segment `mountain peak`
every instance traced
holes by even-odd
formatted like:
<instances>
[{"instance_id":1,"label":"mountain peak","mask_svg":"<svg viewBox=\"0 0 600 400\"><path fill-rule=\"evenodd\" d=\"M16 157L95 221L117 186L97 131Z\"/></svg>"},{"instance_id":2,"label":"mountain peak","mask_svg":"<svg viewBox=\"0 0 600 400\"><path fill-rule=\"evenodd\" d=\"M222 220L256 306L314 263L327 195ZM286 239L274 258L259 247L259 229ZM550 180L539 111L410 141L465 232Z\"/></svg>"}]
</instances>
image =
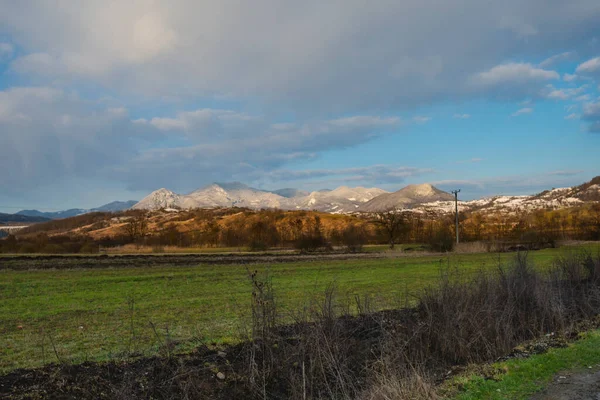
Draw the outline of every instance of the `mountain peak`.
<instances>
[{"instance_id":1,"label":"mountain peak","mask_svg":"<svg viewBox=\"0 0 600 400\"><path fill-rule=\"evenodd\" d=\"M362 206L359 211L373 212L399 208L411 208L418 204L439 201L447 201L455 199L452 195L439 189L428 183L422 184L412 184L392 193L383 194L371 200Z\"/></svg>"},{"instance_id":2,"label":"mountain peak","mask_svg":"<svg viewBox=\"0 0 600 400\"><path fill-rule=\"evenodd\" d=\"M421 184L413 184L409 185L402 189L408 192L412 192L414 195L422 197L431 196L436 194L436 190L437 192L441 191L432 185L428 183Z\"/></svg>"},{"instance_id":3,"label":"mountain peak","mask_svg":"<svg viewBox=\"0 0 600 400\"><path fill-rule=\"evenodd\" d=\"M249 186L237 181L233 182L215 182L212 184L218 186L221 188L225 190L242 190L253 189L249 187Z\"/></svg>"},{"instance_id":4,"label":"mountain peak","mask_svg":"<svg viewBox=\"0 0 600 400\"><path fill-rule=\"evenodd\" d=\"M159 189L154 191L150 194L168 194L175 193L170 190L165 188L161 188Z\"/></svg>"}]
</instances>

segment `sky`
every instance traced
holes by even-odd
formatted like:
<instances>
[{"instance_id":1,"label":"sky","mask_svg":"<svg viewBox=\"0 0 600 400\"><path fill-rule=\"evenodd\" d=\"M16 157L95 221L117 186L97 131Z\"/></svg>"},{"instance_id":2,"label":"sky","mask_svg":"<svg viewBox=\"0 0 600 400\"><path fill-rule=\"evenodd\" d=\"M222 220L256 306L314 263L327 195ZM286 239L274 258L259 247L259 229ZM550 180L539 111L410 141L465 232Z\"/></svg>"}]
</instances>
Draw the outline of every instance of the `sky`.
<instances>
[{"instance_id":1,"label":"sky","mask_svg":"<svg viewBox=\"0 0 600 400\"><path fill-rule=\"evenodd\" d=\"M531 194L546 189L580 184L600 174L600 4L597 0L376 0L369 2L354 0L259 0L244 2L228 0L85 0L0 0L0 212L15 212L26 207L47 210L97 206L115 200L137 200L162 187L184 194L212 182L239 181L265 190L291 187L309 190L347 186L379 187L392 191L413 183L431 183L444 190L460 189L464 200L499 194Z\"/></svg>"}]
</instances>

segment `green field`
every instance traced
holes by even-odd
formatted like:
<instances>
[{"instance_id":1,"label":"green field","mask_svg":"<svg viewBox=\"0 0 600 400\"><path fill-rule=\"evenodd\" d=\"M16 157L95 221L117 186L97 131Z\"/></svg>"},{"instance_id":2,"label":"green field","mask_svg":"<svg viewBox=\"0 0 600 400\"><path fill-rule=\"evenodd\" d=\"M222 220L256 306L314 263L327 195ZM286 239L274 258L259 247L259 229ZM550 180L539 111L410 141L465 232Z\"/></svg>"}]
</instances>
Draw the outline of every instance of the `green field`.
<instances>
[{"instance_id":1,"label":"green field","mask_svg":"<svg viewBox=\"0 0 600 400\"><path fill-rule=\"evenodd\" d=\"M504 362L494 364L493 367L507 372L493 379L487 379L478 375L473 375L454 379L446 384L462 387L461 391L451 398L458 400L468 400L487 399L508 400L529 399L531 395L547 387L556 373L566 374L587 372L592 369L597 372L600 361L600 330L583 333L579 340L564 348L552 348L546 353L539 355L534 355L526 359L514 359ZM590 396L597 394L596 385L590 385Z\"/></svg>"},{"instance_id":2,"label":"green field","mask_svg":"<svg viewBox=\"0 0 600 400\"><path fill-rule=\"evenodd\" d=\"M237 341L249 311L251 290L245 265L199 265L192 267L148 267L17 271L0 269L0 371L5 372L17 368L38 366L50 362L75 362L122 357L132 353L151 354L168 338L178 342L176 350L184 351L202 342L219 343ZM367 260L308 262L249 266L262 272L270 271L278 303L283 312L295 309L323 293L326 286L335 283L340 299L353 301L355 295L372 297L379 308L396 306L425 286L436 282L442 269L449 267L467 273L497 266L501 261L515 256L511 254L464 254L445 256L412 256ZM549 266L554 257L568 251L563 248L530 252L530 258L540 267Z\"/></svg>"}]
</instances>

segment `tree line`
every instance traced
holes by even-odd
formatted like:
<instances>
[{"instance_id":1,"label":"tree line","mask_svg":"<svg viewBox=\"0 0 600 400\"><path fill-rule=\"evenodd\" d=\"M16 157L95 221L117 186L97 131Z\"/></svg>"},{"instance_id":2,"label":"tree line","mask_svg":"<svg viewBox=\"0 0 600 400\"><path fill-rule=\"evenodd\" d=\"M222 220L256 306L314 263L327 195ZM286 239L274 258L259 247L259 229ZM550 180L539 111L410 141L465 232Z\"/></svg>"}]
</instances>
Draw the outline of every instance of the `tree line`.
<instances>
[{"instance_id":1,"label":"tree line","mask_svg":"<svg viewBox=\"0 0 600 400\"><path fill-rule=\"evenodd\" d=\"M0 253L93 253L104 247L128 245L151 246L158 251L166 246L183 247L217 247L242 248L254 251L276 248L294 248L301 251L311 251L341 249L347 251L361 251L366 244L386 244L392 248L399 243L420 243L434 251L451 251L455 242L454 215L442 215L396 210L356 215L335 215L310 211L253 210L232 208L228 209L183 211L166 221L156 216L160 214L141 211L129 211L115 214L97 213L35 225L16 236L10 235L0 241ZM554 245L561 240L600 240L600 204L589 204L560 210L539 210L531 212L497 213L473 212L460 214L460 236L462 241L481 241L489 243L519 244L534 248ZM112 235L96 238L90 233L110 227Z\"/></svg>"}]
</instances>

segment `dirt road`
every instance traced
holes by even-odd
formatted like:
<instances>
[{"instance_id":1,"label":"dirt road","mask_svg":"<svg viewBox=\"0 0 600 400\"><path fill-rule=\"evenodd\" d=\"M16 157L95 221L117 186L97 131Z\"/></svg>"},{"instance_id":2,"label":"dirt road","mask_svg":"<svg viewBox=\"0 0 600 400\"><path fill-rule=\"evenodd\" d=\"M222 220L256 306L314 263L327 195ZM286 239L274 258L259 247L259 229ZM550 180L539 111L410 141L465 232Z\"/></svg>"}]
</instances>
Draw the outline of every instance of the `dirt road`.
<instances>
[{"instance_id":1,"label":"dirt road","mask_svg":"<svg viewBox=\"0 0 600 400\"><path fill-rule=\"evenodd\" d=\"M600 400L600 373L597 369L580 372L572 372L562 373L555 376L552 383L543 391L532 397L531 400Z\"/></svg>"}]
</instances>

